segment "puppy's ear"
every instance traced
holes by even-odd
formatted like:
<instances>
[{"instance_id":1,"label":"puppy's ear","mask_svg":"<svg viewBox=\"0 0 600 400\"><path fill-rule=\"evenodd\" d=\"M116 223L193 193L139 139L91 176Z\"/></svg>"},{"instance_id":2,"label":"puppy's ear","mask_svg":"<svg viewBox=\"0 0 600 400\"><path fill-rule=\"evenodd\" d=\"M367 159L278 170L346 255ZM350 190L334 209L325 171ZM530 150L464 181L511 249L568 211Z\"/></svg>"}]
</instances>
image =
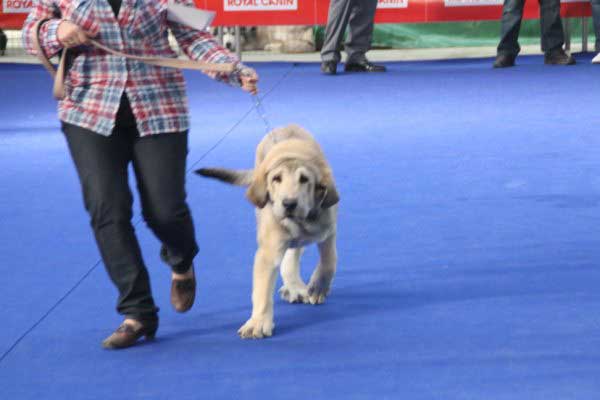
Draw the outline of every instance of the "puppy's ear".
<instances>
[{"instance_id":1,"label":"puppy's ear","mask_svg":"<svg viewBox=\"0 0 600 400\"><path fill-rule=\"evenodd\" d=\"M335 184L332 171L324 157L321 156L315 161L321 174L321 179L317 184L315 190L316 201L321 204L321 208L325 209L331 207L339 202L340 199Z\"/></svg>"},{"instance_id":2,"label":"puppy's ear","mask_svg":"<svg viewBox=\"0 0 600 400\"><path fill-rule=\"evenodd\" d=\"M325 209L330 207L338 203L340 199L333 178L330 168L325 168L322 179L316 187L315 190L315 194L317 197L317 201L321 202L321 207Z\"/></svg>"},{"instance_id":3,"label":"puppy's ear","mask_svg":"<svg viewBox=\"0 0 600 400\"><path fill-rule=\"evenodd\" d=\"M316 189L316 193L317 201L321 203L321 207L324 209L328 208L338 203L340 199L337 191L335 186L328 187L323 185L319 184Z\"/></svg>"},{"instance_id":4,"label":"puppy's ear","mask_svg":"<svg viewBox=\"0 0 600 400\"><path fill-rule=\"evenodd\" d=\"M247 199L257 207L262 209L267 204L268 200L268 194L266 178L266 174L263 168L258 168L254 173L253 179L246 193Z\"/></svg>"}]
</instances>

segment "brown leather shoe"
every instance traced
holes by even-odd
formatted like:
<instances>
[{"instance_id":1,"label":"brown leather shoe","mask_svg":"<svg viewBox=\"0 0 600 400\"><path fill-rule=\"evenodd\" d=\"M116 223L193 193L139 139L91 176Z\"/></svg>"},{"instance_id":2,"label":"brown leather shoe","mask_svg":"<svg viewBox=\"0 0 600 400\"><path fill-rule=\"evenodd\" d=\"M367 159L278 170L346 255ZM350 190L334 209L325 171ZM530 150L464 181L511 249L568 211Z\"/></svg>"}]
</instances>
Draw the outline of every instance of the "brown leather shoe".
<instances>
[{"instance_id":1,"label":"brown leather shoe","mask_svg":"<svg viewBox=\"0 0 600 400\"><path fill-rule=\"evenodd\" d=\"M132 325L124 323L120 325L118 329L101 343L104 349L120 349L129 347L133 345L143 336L145 336L147 340L154 340L156 332L158 328L158 321L152 322L141 322L142 326L136 329Z\"/></svg>"},{"instance_id":2,"label":"brown leather shoe","mask_svg":"<svg viewBox=\"0 0 600 400\"><path fill-rule=\"evenodd\" d=\"M191 309L194 303L196 290L196 282L194 268L192 265L192 277L187 279L173 279L171 287L171 303L175 310L182 313Z\"/></svg>"}]
</instances>

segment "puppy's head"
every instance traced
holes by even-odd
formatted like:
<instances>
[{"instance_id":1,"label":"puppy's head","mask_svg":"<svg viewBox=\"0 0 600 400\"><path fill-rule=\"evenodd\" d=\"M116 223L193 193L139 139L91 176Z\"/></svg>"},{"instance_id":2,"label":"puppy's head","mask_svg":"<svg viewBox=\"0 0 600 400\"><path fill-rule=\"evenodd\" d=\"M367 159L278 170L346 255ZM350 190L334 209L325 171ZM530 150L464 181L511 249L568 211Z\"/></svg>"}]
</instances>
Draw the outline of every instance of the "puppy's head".
<instances>
[{"instance_id":1,"label":"puppy's head","mask_svg":"<svg viewBox=\"0 0 600 400\"><path fill-rule=\"evenodd\" d=\"M274 216L278 219L305 220L311 212L319 209L331 207L338 202L339 198L332 175L331 170L320 153L313 151L287 152L281 150L279 156L267 157L255 171L252 183L247 192L248 199L257 207L262 208L270 201Z\"/></svg>"}]
</instances>

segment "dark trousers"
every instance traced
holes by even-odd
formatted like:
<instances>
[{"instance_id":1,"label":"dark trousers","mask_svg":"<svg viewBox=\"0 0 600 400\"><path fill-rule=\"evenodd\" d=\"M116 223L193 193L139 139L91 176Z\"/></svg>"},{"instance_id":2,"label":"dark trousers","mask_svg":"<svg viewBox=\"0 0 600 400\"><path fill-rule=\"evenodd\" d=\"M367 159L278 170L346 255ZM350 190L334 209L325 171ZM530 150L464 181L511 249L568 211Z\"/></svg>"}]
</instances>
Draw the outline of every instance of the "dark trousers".
<instances>
[{"instance_id":1,"label":"dark trousers","mask_svg":"<svg viewBox=\"0 0 600 400\"><path fill-rule=\"evenodd\" d=\"M4 32L0 28L0 55L4 55L6 50L7 44L7 37Z\"/></svg>"},{"instance_id":2,"label":"dark trousers","mask_svg":"<svg viewBox=\"0 0 600 400\"><path fill-rule=\"evenodd\" d=\"M370 49L374 25L374 17L377 5L377 0L332 0L329 9L328 20L325 31L325 38L321 53L321 57L323 61L332 61L339 62L341 58L339 49L343 39L347 27L349 28L344 48L347 54L347 63L359 63L365 61L365 53Z\"/></svg>"},{"instance_id":3,"label":"dark trousers","mask_svg":"<svg viewBox=\"0 0 600 400\"><path fill-rule=\"evenodd\" d=\"M600 0L591 0L592 15L595 34L596 39L595 44L595 50L600 53Z\"/></svg>"},{"instance_id":4,"label":"dark trousers","mask_svg":"<svg viewBox=\"0 0 600 400\"><path fill-rule=\"evenodd\" d=\"M503 10L501 28L501 38L497 50L498 54L512 55L516 56L520 50L518 39L523 13L525 0L505 0ZM562 48L564 41L564 37L562 23L560 16L560 0L539 0L540 4L540 15L542 51L546 53Z\"/></svg>"},{"instance_id":5,"label":"dark trousers","mask_svg":"<svg viewBox=\"0 0 600 400\"><path fill-rule=\"evenodd\" d=\"M158 310L153 301L148 273L143 261L139 245L131 222L133 200L128 181L128 164L132 163L141 200L142 214L148 226L162 243L161 257L176 273L184 273L189 269L198 250L193 223L186 201L185 180L188 132L164 134L140 138L129 106L125 98L117 117L117 124L111 136L106 137L74 125L63 123L63 130L82 186L85 208L89 213L94 234L104 263L109 275L119 292L117 311L127 317L142 320L156 320Z\"/></svg>"}]
</instances>

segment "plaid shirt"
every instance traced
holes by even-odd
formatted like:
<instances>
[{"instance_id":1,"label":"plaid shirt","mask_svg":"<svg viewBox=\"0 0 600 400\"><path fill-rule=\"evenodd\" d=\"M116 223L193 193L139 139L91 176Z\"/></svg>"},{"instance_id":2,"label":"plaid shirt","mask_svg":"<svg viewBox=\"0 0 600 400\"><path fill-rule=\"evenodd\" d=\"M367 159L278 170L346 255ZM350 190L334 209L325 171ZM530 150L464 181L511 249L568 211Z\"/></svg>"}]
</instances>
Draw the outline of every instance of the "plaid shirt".
<instances>
[{"instance_id":1,"label":"plaid shirt","mask_svg":"<svg viewBox=\"0 0 600 400\"><path fill-rule=\"evenodd\" d=\"M189 127L187 99L184 78L179 70L148 65L141 62L111 55L92 46L82 46L75 50L76 54L65 80L66 98L59 102L59 116L62 121L85 128L106 136L111 135L123 92L127 94L137 122L138 130L142 136L162 133L186 131ZM236 63L239 67L230 75L211 73L210 76L235 86L240 86L240 71L242 67L237 58L218 44L210 33L196 30L167 20L167 0L123 0L117 18L107 0L38 0L23 26L23 38L24 46L30 54L35 54L31 40L33 25L39 20L48 19L39 29L40 45L49 57L58 53L62 47L57 38L57 28L62 19L69 20L85 30L98 34L95 39L109 47L132 55L166 57L178 57L168 44L168 28L172 32L181 48L191 59L214 63ZM177 0L182 4L193 6L194 0Z\"/></svg>"}]
</instances>

